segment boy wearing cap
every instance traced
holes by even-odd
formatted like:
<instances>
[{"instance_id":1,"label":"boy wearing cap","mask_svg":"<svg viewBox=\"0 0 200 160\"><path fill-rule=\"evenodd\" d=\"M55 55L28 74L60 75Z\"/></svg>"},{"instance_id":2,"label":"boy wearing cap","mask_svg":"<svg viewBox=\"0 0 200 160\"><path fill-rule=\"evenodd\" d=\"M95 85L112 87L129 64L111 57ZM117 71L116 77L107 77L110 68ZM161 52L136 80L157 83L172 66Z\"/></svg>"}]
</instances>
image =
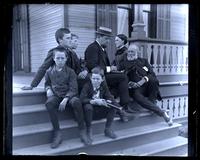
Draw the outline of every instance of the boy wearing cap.
<instances>
[{"instance_id":1,"label":"boy wearing cap","mask_svg":"<svg viewBox=\"0 0 200 160\"><path fill-rule=\"evenodd\" d=\"M120 105L125 109L129 103L128 83L128 80L126 75L122 73L121 74L117 73L112 73L106 72L106 68L111 66L109 60L107 53L105 49L107 46L110 39L112 35L112 30L108 28L103 27L99 27L98 31L97 32L97 36L96 41L91 44L87 47L85 51L85 56L86 66L88 69L90 73L94 67L98 67L97 66L104 70L105 74L106 81L109 87L112 88L117 88L118 94L120 98ZM127 122L129 120L128 119L124 110L120 112L119 113L120 117L123 122Z\"/></svg>"},{"instance_id":2,"label":"boy wearing cap","mask_svg":"<svg viewBox=\"0 0 200 160\"><path fill-rule=\"evenodd\" d=\"M47 100L45 104L46 107L49 114L50 118L53 128L53 138L51 146L51 148L57 148L62 141L60 128L57 115L56 110L64 111L66 107L72 107L74 114L78 124L78 129L79 127L81 141L87 145L88 141L85 131L85 126L83 114L82 105L80 101L77 97L78 94L77 77L74 71L70 68L65 65L66 62L68 57L67 58L66 50L62 47L58 47L53 50L53 59L55 63L52 67L48 69L45 75L45 87L47 95Z\"/></svg>"},{"instance_id":3,"label":"boy wearing cap","mask_svg":"<svg viewBox=\"0 0 200 160\"><path fill-rule=\"evenodd\" d=\"M115 102L114 98L113 97L110 92L106 83L102 82L105 81L104 72L100 67L96 67L91 70L90 82L89 80L84 86L81 92L80 97L81 100L83 104L83 106L85 113L85 118L87 129L87 135L89 140L91 145L92 141L92 133L91 124L93 117L103 116L102 117L102 118L106 116L107 122L106 120L105 128L104 132L107 137L114 139L117 137L111 128L115 113L115 109L113 108L106 108L108 107L106 101L107 100L111 100L114 104L120 108L119 104ZM92 115L94 114L95 116Z\"/></svg>"},{"instance_id":4,"label":"boy wearing cap","mask_svg":"<svg viewBox=\"0 0 200 160\"><path fill-rule=\"evenodd\" d=\"M160 100L162 99L160 95L159 88L159 82L156 76L147 60L144 58L140 58L138 57L139 49L137 45L133 44L128 47L128 50L126 54L124 54L123 59L119 65L117 66L118 70L125 70L126 73L129 79L129 84L128 82L130 94L137 103L141 105L141 106L154 112L158 115L163 117L164 119L168 124L170 127L172 124L172 122L166 111L160 109L156 104L156 99Z\"/></svg>"}]
</instances>

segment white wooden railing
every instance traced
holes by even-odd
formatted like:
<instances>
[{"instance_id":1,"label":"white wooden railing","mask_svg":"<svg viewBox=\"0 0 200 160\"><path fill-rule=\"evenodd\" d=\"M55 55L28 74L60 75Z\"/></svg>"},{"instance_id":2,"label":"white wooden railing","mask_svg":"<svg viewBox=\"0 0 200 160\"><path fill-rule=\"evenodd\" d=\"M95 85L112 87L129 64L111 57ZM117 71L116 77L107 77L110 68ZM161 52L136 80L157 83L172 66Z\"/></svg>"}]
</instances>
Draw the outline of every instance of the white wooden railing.
<instances>
[{"instance_id":1,"label":"white wooden railing","mask_svg":"<svg viewBox=\"0 0 200 160\"><path fill-rule=\"evenodd\" d=\"M188 117L188 96L186 95L187 96L183 96L173 97L163 98L163 100L158 102L157 105L162 109L167 109L169 110L169 114L172 119L176 119L181 118Z\"/></svg>"}]
</instances>

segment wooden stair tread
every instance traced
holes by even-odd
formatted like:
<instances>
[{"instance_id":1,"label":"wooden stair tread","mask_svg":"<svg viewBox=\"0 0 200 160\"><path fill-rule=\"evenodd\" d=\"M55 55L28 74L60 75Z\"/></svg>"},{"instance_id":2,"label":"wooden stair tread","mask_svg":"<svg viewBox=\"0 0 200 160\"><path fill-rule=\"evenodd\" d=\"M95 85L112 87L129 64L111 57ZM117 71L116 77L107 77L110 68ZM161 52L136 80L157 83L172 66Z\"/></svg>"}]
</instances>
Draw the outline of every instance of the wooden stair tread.
<instances>
[{"instance_id":1,"label":"wooden stair tread","mask_svg":"<svg viewBox=\"0 0 200 160\"><path fill-rule=\"evenodd\" d=\"M155 142L142 145L135 147L130 148L115 152L110 153L113 155L128 155L141 156L145 156L153 154L164 151L178 147L185 145L187 145L188 141L187 138L182 137L178 136L170 138Z\"/></svg>"},{"instance_id":2,"label":"wooden stair tread","mask_svg":"<svg viewBox=\"0 0 200 160\"><path fill-rule=\"evenodd\" d=\"M51 149L50 147L50 143L36 146L23 148L21 149L14 150L13 154L24 155L43 155L56 154L67 150L71 150L84 147L85 146L81 143L79 138L73 138L75 139L66 140L56 149ZM162 122L158 123L144 126L129 128L131 129L125 129L117 131L114 132L118 135L117 141L118 140L130 137L146 134L148 133L152 133L157 131L166 130L170 128L175 128L181 126L180 124L174 123L174 125L170 127L164 122ZM104 134L97 134L93 136L94 141L93 144L94 145L106 143L113 141L114 140L105 137Z\"/></svg>"}]
</instances>

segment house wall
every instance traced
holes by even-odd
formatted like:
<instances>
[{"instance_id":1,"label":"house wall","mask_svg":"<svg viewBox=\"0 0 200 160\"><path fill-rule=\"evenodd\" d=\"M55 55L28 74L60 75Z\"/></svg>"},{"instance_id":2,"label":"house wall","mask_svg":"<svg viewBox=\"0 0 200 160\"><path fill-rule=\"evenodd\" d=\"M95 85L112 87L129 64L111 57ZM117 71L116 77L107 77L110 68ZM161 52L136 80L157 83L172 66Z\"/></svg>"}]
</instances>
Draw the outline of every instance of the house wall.
<instances>
[{"instance_id":1,"label":"house wall","mask_svg":"<svg viewBox=\"0 0 200 160\"><path fill-rule=\"evenodd\" d=\"M64 7L63 5L45 4L30 4L29 7L29 13L30 33L30 42L31 68L31 72L36 72L39 66L41 65L47 54L50 49L57 46L57 43L55 39L55 31L59 28L63 27L64 25L64 17L63 19L64 13Z\"/></svg>"},{"instance_id":2,"label":"house wall","mask_svg":"<svg viewBox=\"0 0 200 160\"><path fill-rule=\"evenodd\" d=\"M80 57L84 57L84 52L86 48L89 44L95 40L96 18L96 5L90 4L86 5L81 4L75 5L53 4L28 4L29 18L29 27L30 43L29 41L30 47L30 53L31 57L30 58L31 72L36 72L39 66L41 65L47 54L48 50L58 45L54 35L56 30L61 27L68 27L71 31L79 36L79 45L77 49L77 53ZM175 5L171 5L170 22L170 40L178 40L182 41L187 40L188 33L186 33L188 26L188 13L183 9L187 8L182 5L177 5L173 4Z\"/></svg>"},{"instance_id":3,"label":"house wall","mask_svg":"<svg viewBox=\"0 0 200 160\"><path fill-rule=\"evenodd\" d=\"M65 26L69 28L71 32L78 35L79 37L79 45L76 51L77 53L80 57L84 57L84 52L87 46L95 40L96 18L95 20L95 5L89 5L91 4L85 5L81 4L83 5L65 5L66 12L65 13L65 22L66 22Z\"/></svg>"},{"instance_id":4,"label":"house wall","mask_svg":"<svg viewBox=\"0 0 200 160\"><path fill-rule=\"evenodd\" d=\"M173 4L172 6L171 4L170 23L170 39L173 40L178 40L188 42L188 24L189 26L188 19L188 5L180 4Z\"/></svg>"}]
</instances>

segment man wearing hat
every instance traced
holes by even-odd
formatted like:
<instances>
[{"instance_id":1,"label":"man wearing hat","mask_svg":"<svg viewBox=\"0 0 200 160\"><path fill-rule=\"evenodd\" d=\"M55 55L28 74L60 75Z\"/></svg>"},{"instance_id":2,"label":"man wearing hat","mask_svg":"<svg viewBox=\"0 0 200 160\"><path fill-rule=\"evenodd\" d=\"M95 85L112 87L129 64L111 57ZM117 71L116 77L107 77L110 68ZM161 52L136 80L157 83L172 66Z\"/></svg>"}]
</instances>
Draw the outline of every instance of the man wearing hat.
<instances>
[{"instance_id":1,"label":"man wearing hat","mask_svg":"<svg viewBox=\"0 0 200 160\"><path fill-rule=\"evenodd\" d=\"M106 81L109 87L117 87L117 89L120 99L120 105L125 109L129 103L128 81L127 77L125 74L121 73L113 73L108 71L108 68L110 71L110 64L107 53L105 49L106 48L109 41L112 36L112 30L109 28L103 27L99 27L96 33L97 33L97 35L96 40L92 43L86 48L85 55L86 67L88 68L89 72L95 67L99 66L100 67L104 70L105 74ZM119 114L122 121L124 122L128 121L128 119L123 109L122 112L117 113Z\"/></svg>"}]
</instances>

